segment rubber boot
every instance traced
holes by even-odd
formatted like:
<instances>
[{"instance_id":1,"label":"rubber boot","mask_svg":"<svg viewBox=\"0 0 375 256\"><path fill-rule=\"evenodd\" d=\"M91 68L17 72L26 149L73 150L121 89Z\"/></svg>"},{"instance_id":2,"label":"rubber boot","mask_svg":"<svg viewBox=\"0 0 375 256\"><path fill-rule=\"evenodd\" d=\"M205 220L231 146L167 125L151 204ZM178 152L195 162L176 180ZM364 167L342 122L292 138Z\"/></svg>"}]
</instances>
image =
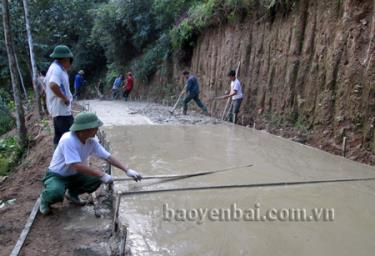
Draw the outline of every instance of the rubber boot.
<instances>
[{"instance_id":1,"label":"rubber boot","mask_svg":"<svg viewBox=\"0 0 375 256\"><path fill-rule=\"evenodd\" d=\"M46 203L41 202L39 208L39 212L44 215L47 215L51 213L51 207L50 209L49 205L45 204Z\"/></svg>"}]
</instances>

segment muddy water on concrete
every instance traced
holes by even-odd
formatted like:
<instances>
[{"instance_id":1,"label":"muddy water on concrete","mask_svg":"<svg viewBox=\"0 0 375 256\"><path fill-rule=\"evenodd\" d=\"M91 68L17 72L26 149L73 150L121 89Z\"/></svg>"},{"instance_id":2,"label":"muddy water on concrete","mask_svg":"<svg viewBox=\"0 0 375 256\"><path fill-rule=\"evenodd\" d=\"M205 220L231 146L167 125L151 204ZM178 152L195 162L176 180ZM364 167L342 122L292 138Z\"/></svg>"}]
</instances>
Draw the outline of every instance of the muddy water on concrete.
<instances>
[{"instance_id":1,"label":"muddy water on concrete","mask_svg":"<svg viewBox=\"0 0 375 256\"><path fill-rule=\"evenodd\" d=\"M372 255L375 245L371 239L375 234L372 227L375 223L375 182L355 182L348 184L329 184L288 187L177 192L158 194L123 196L120 219L129 224L129 246L136 255L248 255L252 253L256 255L344 255ZM360 164L267 134L242 127L210 125L212 126L141 126L111 127L110 138L112 145L113 154L127 161L133 169L137 169L144 175L169 174L183 174L197 171L212 170L252 163L254 167L237 169L231 171L183 180L155 184L157 181L127 182L117 182L114 189L123 191L146 190L164 188L285 181L297 181L319 179L374 177L375 171L372 167ZM168 203L167 209L198 209L229 208L235 202L240 209L256 208L254 204L259 203L261 213L271 208L306 208L309 214L313 207L334 209L335 220L331 222L317 221L304 222L278 221L219 221L204 219L200 225L193 217L191 221L162 220Z\"/></svg>"}]
</instances>

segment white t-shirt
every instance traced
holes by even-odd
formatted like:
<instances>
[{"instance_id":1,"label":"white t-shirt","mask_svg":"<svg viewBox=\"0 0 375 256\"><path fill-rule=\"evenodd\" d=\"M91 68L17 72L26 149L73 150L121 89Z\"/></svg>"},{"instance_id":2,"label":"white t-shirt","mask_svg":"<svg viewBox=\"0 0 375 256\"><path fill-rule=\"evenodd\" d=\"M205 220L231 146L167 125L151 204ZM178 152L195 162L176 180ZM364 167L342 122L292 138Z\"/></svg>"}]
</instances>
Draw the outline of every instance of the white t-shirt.
<instances>
[{"instance_id":1,"label":"white t-shirt","mask_svg":"<svg viewBox=\"0 0 375 256\"><path fill-rule=\"evenodd\" d=\"M52 117L61 116L71 116L71 104L66 105L61 98L57 97L50 87L50 83L52 82L60 86L62 92L69 100L71 102L73 98L70 90L69 79L67 72L63 68L56 60L50 66L47 73L45 78L46 90L46 94L47 104L48 110Z\"/></svg>"},{"instance_id":2,"label":"white t-shirt","mask_svg":"<svg viewBox=\"0 0 375 256\"><path fill-rule=\"evenodd\" d=\"M91 138L87 140L83 145L74 132L66 132L61 138L57 147L55 150L49 167L49 171L56 173L62 176L69 176L73 175L78 172L70 168L71 164L78 163L87 164L87 160L90 155L94 155L99 157L103 159L107 159L110 155L98 141L96 138Z\"/></svg>"},{"instance_id":3,"label":"white t-shirt","mask_svg":"<svg viewBox=\"0 0 375 256\"><path fill-rule=\"evenodd\" d=\"M231 89L232 91L236 91L237 92L233 97L232 95L232 100L235 100L243 98L243 95L241 85L239 80L237 79L235 79L235 80L231 82Z\"/></svg>"}]
</instances>

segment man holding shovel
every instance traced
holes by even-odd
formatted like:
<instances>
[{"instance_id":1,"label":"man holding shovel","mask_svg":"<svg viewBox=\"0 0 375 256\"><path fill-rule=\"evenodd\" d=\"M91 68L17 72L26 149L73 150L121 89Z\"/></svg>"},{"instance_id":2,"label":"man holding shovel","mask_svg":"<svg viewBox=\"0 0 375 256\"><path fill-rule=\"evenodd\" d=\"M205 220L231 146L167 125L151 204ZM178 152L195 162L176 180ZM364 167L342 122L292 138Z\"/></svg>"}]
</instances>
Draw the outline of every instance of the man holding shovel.
<instances>
[{"instance_id":1,"label":"man holding shovel","mask_svg":"<svg viewBox=\"0 0 375 256\"><path fill-rule=\"evenodd\" d=\"M65 133L61 138L55 150L50 164L43 180L43 190L41 194L41 201L39 209L40 213L45 215L51 212L50 206L57 202L63 202L64 196L71 202L82 207L85 203L80 200L79 195L85 193L92 193L103 183L109 183L113 182L113 177L92 166L87 165L87 160L90 155L94 155L106 160L109 163L115 166L126 173L130 177L137 181L141 180L142 176L136 171L131 169L125 164L122 163L105 150L95 137L99 127L103 124L94 113L82 112L77 115L72 126L70 128L70 132Z\"/></svg>"},{"instance_id":2,"label":"man holding shovel","mask_svg":"<svg viewBox=\"0 0 375 256\"><path fill-rule=\"evenodd\" d=\"M208 112L207 107L203 104L199 98L200 89L199 88L199 84L197 78L189 73L189 71L185 71L184 70L183 75L186 81L186 96L184 100L183 114L185 115L187 114L188 104L191 100L194 100L199 107L206 113L208 114Z\"/></svg>"},{"instance_id":3,"label":"man holding shovel","mask_svg":"<svg viewBox=\"0 0 375 256\"><path fill-rule=\"evenodd\" d=\"M230 86L230 90L229 94L219 97L216 98L219 99L227 99L231 98L231 101L229 111L229 121L235 123L236 123L238 112L239 114L240 107L242 102L243 96L242 90L240 82L237 78L236 75L236 71L232 70L228 73L228 78L229 78L231 82Z\"/></svg>"}]
</instances>

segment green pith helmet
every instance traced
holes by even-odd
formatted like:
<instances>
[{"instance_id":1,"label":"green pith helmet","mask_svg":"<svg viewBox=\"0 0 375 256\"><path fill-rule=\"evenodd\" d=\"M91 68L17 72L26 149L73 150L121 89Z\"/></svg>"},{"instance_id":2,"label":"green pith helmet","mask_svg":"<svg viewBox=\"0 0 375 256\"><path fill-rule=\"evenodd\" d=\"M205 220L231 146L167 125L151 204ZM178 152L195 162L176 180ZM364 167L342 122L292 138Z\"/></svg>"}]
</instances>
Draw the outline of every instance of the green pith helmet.
<instances>
[{"instance_id":1,"label":"green pith helmet","mask_svg":"<svg viewBox=\"0 0 375 256\"><path fill-rule=\"evenodd\" d=\"M60 58L73 58L73 54L70 49L70 48L65 45L57 45L54 49L53 53L51 54L50 55L51 58L59 59Z\"/></svg>"},{"instance_id":2,"label":"green pith helmet","mask_svg":"<svg viewBox=\"0 0 375 256\"><path fill-rule=\"evenodd\" d=\"M95 113L87 112L80 112L75 118L73 124L70 128L70 131L78 131L90 129L95 128L97 128L103 125L103 122L99 119Z\"/></svg>"}]
</instances>

